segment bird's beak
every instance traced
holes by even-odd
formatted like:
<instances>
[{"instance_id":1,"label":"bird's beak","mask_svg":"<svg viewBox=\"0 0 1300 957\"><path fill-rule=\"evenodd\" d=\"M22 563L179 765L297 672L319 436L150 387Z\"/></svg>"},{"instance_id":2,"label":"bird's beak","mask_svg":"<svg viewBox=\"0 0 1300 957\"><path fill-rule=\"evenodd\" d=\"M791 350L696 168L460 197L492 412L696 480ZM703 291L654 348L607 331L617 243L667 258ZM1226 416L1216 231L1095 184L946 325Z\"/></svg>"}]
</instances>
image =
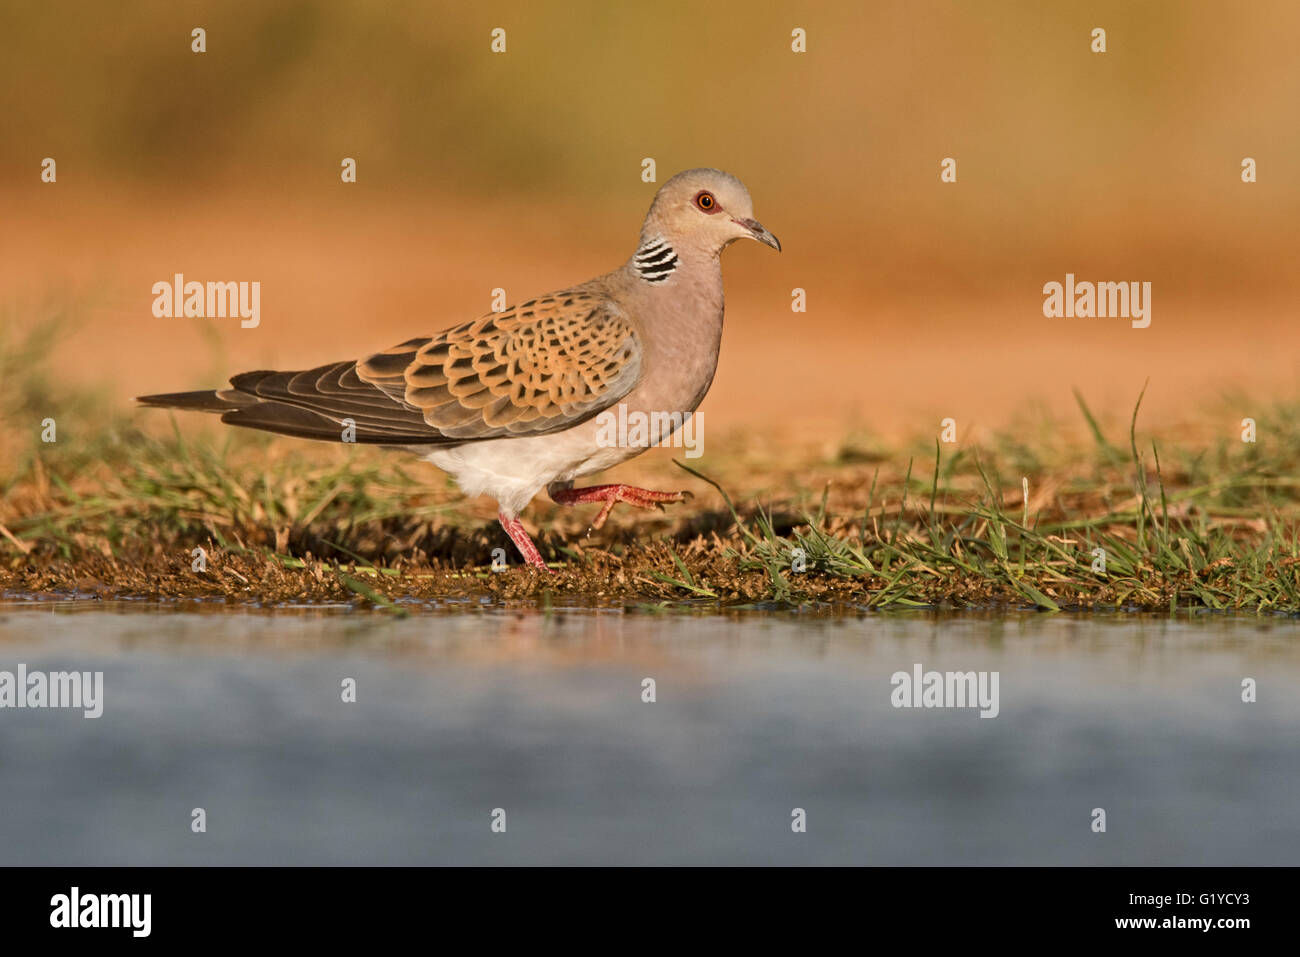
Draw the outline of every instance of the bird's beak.
<instances>
[{"instance_id":1,"label":"bird's beak","mask_svg":"<svg viewBox=\"0 0 1300 957\"><path fill-rule=\"evenodd\" d=\"M738 219L733 221L747 230L752 238L780 252L781 245L778 239L760 223L754 219Z\"/></svg>"}]
</instances>

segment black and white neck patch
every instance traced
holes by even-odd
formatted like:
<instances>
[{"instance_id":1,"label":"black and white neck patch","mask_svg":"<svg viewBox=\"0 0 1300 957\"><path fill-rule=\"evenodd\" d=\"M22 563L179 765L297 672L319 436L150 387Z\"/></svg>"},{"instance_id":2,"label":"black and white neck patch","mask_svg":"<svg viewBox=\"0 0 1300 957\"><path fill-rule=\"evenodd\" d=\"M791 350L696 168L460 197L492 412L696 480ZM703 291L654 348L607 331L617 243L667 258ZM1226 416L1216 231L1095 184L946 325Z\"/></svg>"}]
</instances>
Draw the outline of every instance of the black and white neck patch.
<instances>
[{"instance_id":1,"label":"black and white neck patch","mask_svg":"<svg viewBox=\"0 0 1300 957\"><path fill-rule=\"evenodd\" d=\"M644 241L634 255L634 264L641 278L651 283L664 281L674 272L678 265L678 258L674 250L663 239L649 238Z\"/></svg>"}]
</instances>

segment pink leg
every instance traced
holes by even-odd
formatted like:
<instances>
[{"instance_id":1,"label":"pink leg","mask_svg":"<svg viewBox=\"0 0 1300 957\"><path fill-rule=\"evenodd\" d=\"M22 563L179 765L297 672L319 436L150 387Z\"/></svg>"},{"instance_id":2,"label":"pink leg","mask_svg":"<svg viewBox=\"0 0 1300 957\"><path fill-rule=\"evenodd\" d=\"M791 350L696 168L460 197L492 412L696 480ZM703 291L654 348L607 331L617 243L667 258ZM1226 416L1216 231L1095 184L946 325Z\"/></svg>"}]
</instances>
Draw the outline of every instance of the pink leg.
<instances>
[{"instance_id":1,"label":"pink leg","mask_svg":"<svg viewBox=\"0 0 1300 957\"><path fill-rule=\"evenodd\" d=\"M554 571L545 564L539 551L527 533L518 517L508 517L503 513L499 513L499 521L503 528L511 539L528 565L549 572Z\"/></svg>"},{"instance_id":2,"label":"pink leg","mask_svg":"<svg viewBox=\"0 0 1300 957\"><path fill-rule=\"evenodd\" d=\"M662 510L664 503L684 502L693 496L688 491L668 492L648 490L622 484L607 484L577 489L553 486L548 489L548 493L557 504L569 506L590 503L600 502L604 505L591 524L597 530L602 527L615 504L622 502L641 508Z\"/></svg>"}]
</instances>

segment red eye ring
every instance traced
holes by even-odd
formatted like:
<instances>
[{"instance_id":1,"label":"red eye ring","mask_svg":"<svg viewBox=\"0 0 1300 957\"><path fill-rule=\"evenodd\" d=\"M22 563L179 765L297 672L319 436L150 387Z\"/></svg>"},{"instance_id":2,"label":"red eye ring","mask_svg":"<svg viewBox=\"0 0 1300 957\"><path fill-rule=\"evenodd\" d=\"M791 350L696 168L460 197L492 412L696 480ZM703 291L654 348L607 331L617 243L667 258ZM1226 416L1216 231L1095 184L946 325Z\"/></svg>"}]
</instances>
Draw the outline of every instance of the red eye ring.
<instances>
[{"instance_id":1,"label":"red eye ring","mask_svg":"<svg viewBox=\"0 0 1300 957\"><path fill-rule=\"evenodd\" d=\"M695 205L701 210L709 214L713 214L717 212L719 208L717 201L713 194L707 191L700 191L694 198Z\"/></svg>"}]
</instances>

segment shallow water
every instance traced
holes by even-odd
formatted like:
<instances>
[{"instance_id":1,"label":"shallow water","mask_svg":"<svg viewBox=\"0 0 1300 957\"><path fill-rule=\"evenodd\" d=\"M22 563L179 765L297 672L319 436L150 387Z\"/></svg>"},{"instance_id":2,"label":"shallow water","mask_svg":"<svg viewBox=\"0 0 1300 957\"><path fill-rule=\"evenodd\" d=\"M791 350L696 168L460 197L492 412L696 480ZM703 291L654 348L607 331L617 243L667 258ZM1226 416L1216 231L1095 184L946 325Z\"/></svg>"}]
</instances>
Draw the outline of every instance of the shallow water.
<instances>
[{"instance_id":1,"label":"shallow water","mask_svg":"<svg viewBox=\"0 0 1300 957\"><path fill-rule=\"evenodd\" d=\"M849 617L748 613L719 616L489 609L397 619L365 611L171 613L149 606L70 602L0 604L0 669L103 671L104 711L97 720L72 710L0 708L0 864L693 863L994 864L1295 864L1300 861L1300 623L1288 619L1140 618L1127 616L875 614ZM924 670L998 672L998 717L984 720L975 709L894 708L891 674ZM1258 681L1258 702L1242 703L1241 683L1247 676ZM191 810L206 809L207 833L191 832ZM807 833L791 832L794 808L806 810ZM1093 808L1106 809L1106 833L1092 832ZM357 702L342 702L343 679L356 679ZM496 808L505 809L506 833L490 829ZM656 701L641 700L645 677L655 679Z\"/></svg>"}]
</instances>

